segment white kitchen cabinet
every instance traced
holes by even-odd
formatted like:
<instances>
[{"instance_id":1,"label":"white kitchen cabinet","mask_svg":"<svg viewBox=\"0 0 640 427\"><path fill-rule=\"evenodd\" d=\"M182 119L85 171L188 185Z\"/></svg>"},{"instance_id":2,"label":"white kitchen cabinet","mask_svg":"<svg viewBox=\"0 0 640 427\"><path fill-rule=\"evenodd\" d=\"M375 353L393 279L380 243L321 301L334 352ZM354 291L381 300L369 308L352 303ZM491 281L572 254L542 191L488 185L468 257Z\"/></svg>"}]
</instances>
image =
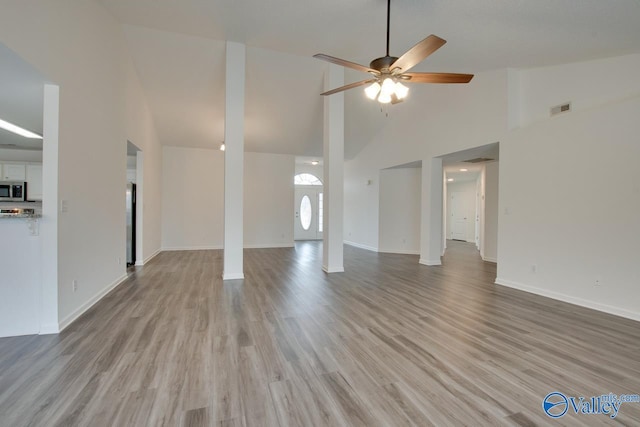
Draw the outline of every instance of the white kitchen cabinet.
<instances>
[{"instance_id":1,"label":"white kitchen cabinet","mask_svg":"<svg viewBox=\"0 0 640 427\"><path fill-rule=\"evenodd\" d=\"M26 181L26 168L24 163L4 163L2 166L2 180L9 181Z\"/></svg>"},{"instance_id":2,"label":"white kitchen cabinet","mask_svg":"<svg viewBox=\"0 0 640 427\"><path fill-rule=\"evenodd\" d=\"M43 185L42 164L27 164L26 167L27 196L27 200L32 201L42 201L43 195Z\"/></svg>"}]
</instances>

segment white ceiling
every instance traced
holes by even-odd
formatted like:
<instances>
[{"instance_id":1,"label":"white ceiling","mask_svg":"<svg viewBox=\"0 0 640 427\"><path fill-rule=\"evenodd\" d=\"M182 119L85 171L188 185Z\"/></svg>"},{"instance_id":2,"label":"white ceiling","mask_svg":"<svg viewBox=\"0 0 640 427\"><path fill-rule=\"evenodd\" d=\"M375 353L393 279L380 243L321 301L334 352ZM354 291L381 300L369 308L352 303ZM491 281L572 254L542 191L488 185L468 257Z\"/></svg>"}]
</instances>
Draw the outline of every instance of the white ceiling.
<instances>
[{"instance_id":1,"label":"white ceiling","mask_svg":"<svg viewBox=\"0 0 640 427\"><path fill-rule=\"evenodd\" d=\"M246 150L312 156L322 156L322 86L325 64L311 56L320 52L365 64L384 53L386 0L365 0L308 2L292 0L97 0L121 22L153 115L162 144L217 148L224 137L224 40L240 41L247 44L246 75ZM431 33L448 40L447 45L416 67L416 71L478 72L505 67L526 68L640 52L640 0L486 0L481 2L476 0L393 0L391 7L391 54L397 56ZM345 93L345 156L350 159L387 123L376 104L365 99L360 89ZM28 113L15 93L16 84L10 83L0 87L0 100L16 121L37 132L41 131L41 111ZM364 75L347 69L345 80L349 82L361 79ZM410 108L401 103L395 109ZM14 82L15 74L4 82Z\"/></svg>"},{"instance_id":2,"label":"white ceiling","mask_svg":"<svg viewBox=\"0 0 640 427\"><path fill-rule=\"evenodd\" d=\"M42 136L43 118L44 80L41 74L12 51L0 43L0 118ZM0 128L0 148L8 148L38 150L42 150L42 139L30 139L19 136Z\"/></svg>"},{"instance_id":3,"label":"white ceiling","mask_svg":"<svg viewBox=\"0 0 640 427\"><path fill-rule=\"evenodd\" d=\"M461 182L474 181L480 176L482 169L482 164L457 163L445 167L444 170L446 178L455 180L451 183ZM462 171L459 169L467 169L467 171Z\"/></svg>"},{"instance_id":4,"label":"white ceiling","mask_svg":"<svg viewBox=\"0 0 640 427\"><path fill-rule=\"evenodd\" d=\"M247 44L245 150L312 156L322 156L322 86L325 64L311 56L321 52L364 64L384 54L386 0L326 0L319 2L288 0L98 0L122 22L163 144L202 147L217 147L224 137L224 39ZM534 67L640 51L640 2L636 0L518 0L456 0L393 0L391 7L391 54L397 56L431 33L448 40L448 44L414 69L420 71L476 72L507 67ZM365 99L360 89L345 93L345 157L352 158L386 124L378 105ZM345 76L346 83L359 80L364 76L348 69Z\"/></svg>"}]
</instances>

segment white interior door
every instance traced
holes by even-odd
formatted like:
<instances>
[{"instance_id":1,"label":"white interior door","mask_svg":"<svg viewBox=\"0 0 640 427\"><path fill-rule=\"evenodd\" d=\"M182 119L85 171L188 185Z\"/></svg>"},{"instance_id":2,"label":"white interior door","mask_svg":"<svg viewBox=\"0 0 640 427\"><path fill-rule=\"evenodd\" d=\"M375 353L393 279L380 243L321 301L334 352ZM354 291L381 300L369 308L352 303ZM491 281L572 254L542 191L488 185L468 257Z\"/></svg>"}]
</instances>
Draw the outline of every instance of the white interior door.
<instances>
[{"instance_id":1,"label":"white interior door","mask_svg":"<svg viewBox=\"0 0 640 427\"><path fill-rule=\"evenodd\" d=\"M464 193L458 192L453 192L450 197L451 209L451 239L466 241L467 227L467 211L465 203Z\"/></svg>"},{"instance_id":2,"label":"white interior door","mask_svg":"<svg viewBox=\"0 0 640 427\"><path fill-rule=\"evenodd\" d=\"M322 194L322 189L317 187L296 187L295 194L294 217L294 240L313 240L322 238L321 224L321 212L320 205Z\"/></svg>"}]
</instances>

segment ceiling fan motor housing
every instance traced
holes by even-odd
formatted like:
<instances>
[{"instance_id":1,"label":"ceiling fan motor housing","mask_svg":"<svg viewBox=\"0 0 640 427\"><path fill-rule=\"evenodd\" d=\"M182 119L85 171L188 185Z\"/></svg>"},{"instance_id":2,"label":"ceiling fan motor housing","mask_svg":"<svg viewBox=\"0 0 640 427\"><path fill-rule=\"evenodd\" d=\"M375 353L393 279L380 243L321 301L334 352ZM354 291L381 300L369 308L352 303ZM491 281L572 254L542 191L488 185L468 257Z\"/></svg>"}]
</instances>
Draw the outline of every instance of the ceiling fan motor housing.
<instances>
[{"instance_id":1,"label":"ceiling fan motor housing","mask_svg":"<svg viewBox=\"0 0 640 427\"><path fill-rule=\"evenodd\" d=\"M378 71L382 74L387 74L391 72L390 67L398 58L390 56L385 56L373 60L370 64L370 68Z\"/></svg>"}]
</instances>

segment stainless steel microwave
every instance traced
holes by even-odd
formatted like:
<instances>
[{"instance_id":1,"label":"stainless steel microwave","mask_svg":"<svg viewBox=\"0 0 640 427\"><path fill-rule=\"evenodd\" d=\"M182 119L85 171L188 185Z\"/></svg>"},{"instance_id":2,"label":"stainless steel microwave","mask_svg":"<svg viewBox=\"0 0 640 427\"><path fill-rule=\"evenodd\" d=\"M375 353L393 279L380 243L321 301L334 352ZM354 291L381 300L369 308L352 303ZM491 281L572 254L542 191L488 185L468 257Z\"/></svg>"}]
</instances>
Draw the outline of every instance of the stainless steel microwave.
<instances>
[{"instance_id":1,"label":"stainless steel microwave","mask_svg":"<svg viewBox=\"0 0 640 427\"><path fill-rule=\"evenodd\" d=\"M9 201L13 202L24 201L26 200L26 182L8 181L0 181L0 201Z\"/></svg>"}]
</instances>

